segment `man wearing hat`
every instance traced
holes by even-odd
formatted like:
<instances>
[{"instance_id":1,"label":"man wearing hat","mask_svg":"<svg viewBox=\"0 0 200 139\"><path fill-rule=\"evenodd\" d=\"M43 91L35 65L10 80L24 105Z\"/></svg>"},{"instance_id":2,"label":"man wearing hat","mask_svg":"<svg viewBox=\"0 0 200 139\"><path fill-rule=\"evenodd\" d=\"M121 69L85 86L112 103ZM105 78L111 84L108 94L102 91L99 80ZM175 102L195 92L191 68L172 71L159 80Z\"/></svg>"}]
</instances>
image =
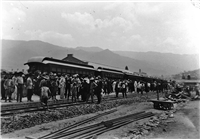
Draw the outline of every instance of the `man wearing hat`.
<instances>
[{"instance_id":1,"label":"man wearing hat","mask_svg":"<svg viewBox=\"0 0 200 139\"><path fill-rule=\"evenodd\" d=\"M49 88L51 92L51 94L52 100L56 101L57 99L56 98L56 94L58 90L58 86L56 80L57 80L56 75L57 74L55 74L51 76L50 84L51 84L50 88Z\"/></svg>"},{"instance_id":2,"label":"man wearing hat","mask_svg":"<svg viewBox=\"0 0 200 139\"><path fill-rule=\"evenodd\" d=\"M95 82L93 76L90 80L90 91L87 98L86 103L88 101L90 96L91 96L91 101L93 104L94 101L93 100L95 87L97 86Z\"/></svg>"},{"instance_id":3,"label":"man wearing hat","mask_svg":"<svg viewBox=\"0 0 200 139\"><path fill-rule=\"evenodd\" d=\"M46 75L41 77L43 78L40 82L39 86L40 88L45 85L44 84L48 85L47 84L47 80L49 80L49 77Z\"/></svg>"},{"instance_id":4,"label":"man wearing hat","mask_svg":"<svg viewBox=\"0 0 200 139\"><path fill-rule=\"evenodd\" d=\"M82 100L85 101L86 101L89 94L90 88L89 79L88 78L84 78L82 85Z\"/></svg>"},{"instance_id":5,"label":"man wearing hat","mask_svg":"<svg viewBox=\"0 0 200 139\"><path fill-rule=\"evenodd\" d=\"M98 104L102 103L101 102L101 94L103 86L102 81L100 77L96 78L99 79L97 81L97 85L95 89L95 95L96 95L98 100Z\"/></svg>"},{"instance_id":6,"label":"man wearing hat","mask_svg":"<svg viewBox=\"0 0 200 139\"><path fill-rule=\"evenodd\" d=\"M14 91L15 86L13 80L11 79L11 75L7 75L5 78L4 86L5 90L5 102L7 102L7 98L9 98L9 102L11 102L11 96Z\"/></svg>"},{"instance_id":7,"label":"man wearing hat","mask_svg":"<svg viewBox=\"0 0 200 139\"><path fill-rule=\"evenodd\" d=\"M18 88L17 93L17 102L20 102L18 101L22 102L23 89L24 81L22 76L23 74L23 72L18 72L16 83L17 85L17 90Z\"/></svg>"}]
</instances>

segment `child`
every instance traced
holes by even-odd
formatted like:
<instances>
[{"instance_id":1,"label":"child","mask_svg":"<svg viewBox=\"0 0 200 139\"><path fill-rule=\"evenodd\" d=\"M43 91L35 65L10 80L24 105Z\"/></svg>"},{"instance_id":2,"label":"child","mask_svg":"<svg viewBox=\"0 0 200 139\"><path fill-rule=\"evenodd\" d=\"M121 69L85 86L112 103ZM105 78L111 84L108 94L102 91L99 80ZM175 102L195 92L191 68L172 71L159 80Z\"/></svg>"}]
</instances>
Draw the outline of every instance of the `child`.
<instances>
[{"instance_id":1,"label":"child","mask_svg":"<svg viewBox=\"0 0 200 139\"><path fill-rule=\"evenodd\" d=\"M47 85L45 83L41 88L41 93L40 100L43 106L46 106L48 110L48 104L47 106L48 100L49 98L50 100L51 96L51 92L49 88L50 87L45 86Z\"/></svg>"}]
</instances>

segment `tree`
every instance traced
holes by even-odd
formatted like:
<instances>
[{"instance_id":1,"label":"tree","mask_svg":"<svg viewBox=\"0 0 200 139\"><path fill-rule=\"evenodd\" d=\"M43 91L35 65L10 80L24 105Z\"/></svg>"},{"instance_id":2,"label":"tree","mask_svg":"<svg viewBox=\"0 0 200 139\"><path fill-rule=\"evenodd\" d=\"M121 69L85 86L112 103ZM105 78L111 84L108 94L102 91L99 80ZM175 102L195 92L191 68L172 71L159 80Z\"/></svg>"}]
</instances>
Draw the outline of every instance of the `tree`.
<instances>
[{"instance_id":1,"label":"tree","mask_svg":"<svg viewBox=\"0 0 200 139\"><path fill-rule=\"evenodd\" d=\"M185 75L183 73L182 75L182 79L185 79Z\"/></svg>"},{"instance_id":2,"label":"tree","mask_svg":"<svg viewBox=\"0 0 200 139\"><path fill-rule=\"evenodd\" d=\"M126 65L125 70L128 70L128 66L127 67Z\"/></svg>"}]
</instances>

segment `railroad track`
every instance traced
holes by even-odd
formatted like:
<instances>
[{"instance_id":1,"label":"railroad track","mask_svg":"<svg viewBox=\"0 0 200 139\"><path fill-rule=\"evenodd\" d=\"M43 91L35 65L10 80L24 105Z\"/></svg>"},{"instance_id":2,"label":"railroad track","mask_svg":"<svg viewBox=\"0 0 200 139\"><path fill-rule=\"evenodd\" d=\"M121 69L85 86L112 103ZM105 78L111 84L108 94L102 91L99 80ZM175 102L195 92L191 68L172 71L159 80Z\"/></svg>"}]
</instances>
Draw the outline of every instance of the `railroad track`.
<instances>
[{"instance_id":1,"label":"railroad track","mask_svg":"<svg viewBox=\"0 0 200 139\"><path fill-rule=\"evenodd\" d=\"M89 125L82 127L79 126L86 122L87 122L87 118L86 121L83 121L76 123L75 124L57 131L49 133L49 134L42 136L38 138L30 137L25 137L28 139L50 139L48 138L55 139L74 139L72 138L81 139L89 139L93 137L109 131L112 130L116 129L133 122L139 120L143 119L148 118L155 115L154 113L150 112L141 111L141 112L136 113L128 115L113 119L105 121L100 122L100 123ZM113 111L109 112L112 113L112 112ZM98 115L97 116L98 118ZM80 127L77 127L78 126Z\"/></svg>"},{"instance_id":2,"label":"railroad track","mask_svg":"<svg viewBox=\"0 0 200 139\"><path fill-rule=\"evenodd\" d=\"M5 108L1 110L1 116L5 116L21 113L31 112L40 111L44 110L43 106L39 103L41 102L36 102L36 103L27 107L23 107L25 106L10 108L11 109L7 108L7 109ZM49 109L53 109L65 107L75 106L85 104L87 103L85 102L80 101L76 103L72 102L68 102L64 101L64 102L57 103L53 103L49 104ZM101 101L110 101L118 99L124 99L122 98L118 98L113 97L109 98L105 98Z\"/></svg>"}]
</instances>

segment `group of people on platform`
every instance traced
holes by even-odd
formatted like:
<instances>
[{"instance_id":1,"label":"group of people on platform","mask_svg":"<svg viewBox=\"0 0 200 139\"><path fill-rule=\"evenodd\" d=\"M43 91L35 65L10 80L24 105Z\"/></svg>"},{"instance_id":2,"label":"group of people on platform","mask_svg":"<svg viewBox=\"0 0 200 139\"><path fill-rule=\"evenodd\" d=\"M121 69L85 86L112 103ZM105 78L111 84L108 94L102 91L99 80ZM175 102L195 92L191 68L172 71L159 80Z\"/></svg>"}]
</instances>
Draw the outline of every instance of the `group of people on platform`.
<instances>
[{"instance_id":1,"label":"group of people on platform","mask_svg":"<svg viewBox=\"0 0 200 139\"><path fill-rule=\"evenodd\" d=\"M117 98L120 92L124 96L122 97L127 97L127 92L134 92L138 93L143 94L143 92L155 91L162 92L165 90L170 90L175 86L169 83L155 82L157 81L151 82L144 81L125 79L116 79L101 78L100 76L94 77L82 77L77 74L72 75L64 74L58 75L54 73L48 73L50 74L38 72L33 74L30 73L25 75L23 72L16 72L13 74L8 74L2 77L1 82L1 95L3 100L11 102L13 100L17 100L17 102L22 102L22 99L25 95L24 90L26 90L27 101L32 103L32 95L34 94L38 95L43 103L47 104L48 99L57 100L56 96L60 94L60 99L67 99L68 101L71 96L72 101L75 102L81 98L81 100L87 102L91 97L91 102L94 103L94 95L96 95L98 100L97 103L101 103L101 99L102 93L106 94L110 94L111 92L115 92Z\"/></svg>"}]
</instances>

